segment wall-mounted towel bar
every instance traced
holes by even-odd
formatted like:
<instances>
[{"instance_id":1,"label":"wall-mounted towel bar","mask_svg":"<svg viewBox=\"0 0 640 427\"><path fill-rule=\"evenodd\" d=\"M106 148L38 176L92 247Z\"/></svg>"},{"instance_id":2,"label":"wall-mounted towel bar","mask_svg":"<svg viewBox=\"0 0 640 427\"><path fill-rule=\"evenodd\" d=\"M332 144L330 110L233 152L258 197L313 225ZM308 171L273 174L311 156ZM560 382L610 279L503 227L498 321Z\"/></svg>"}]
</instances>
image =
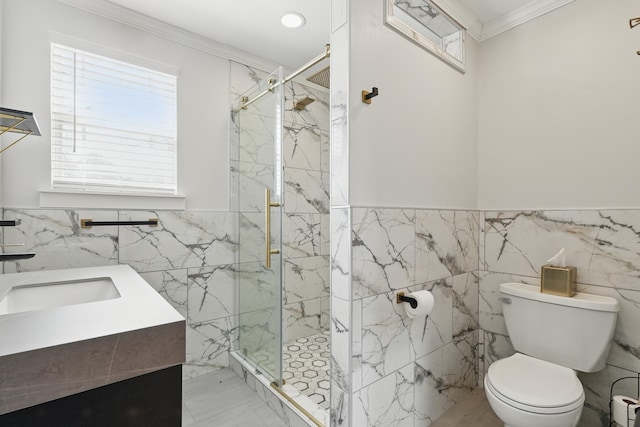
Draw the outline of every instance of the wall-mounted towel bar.
<instances>
[{"instance_id":1,"label":"wall-mounted towel bar","mask_svg":"<svg viewBox=\"0 0 640 427\"><path fill-rule=\"evenodd\" d=\"M0 220L0 227L12 227L17 226L21 224L21 220L19 219L15 219L17 220Z\"/></svg>"},{"instance_id":2,"label":"wall-mounted towel bar","mask_svg":"<svg viewBox=\"0 0 640 427\"><path fill-rule=\"evenodd\" d=\"M157 226L159 223L158 218L152 218L146 221L94 221L90 219L81 219L81 228L90 228L94 226L109 226L132 225L142 225Z\"/></svg>"},{"instance_id":3,"label":"wall-mounted towel bar","mask_svg":"<svg viewBox=\"0 0 640 427\"><path fill-rule=\"evenodd\" d=\"M9 261L16 260L33 258L35 255L35 253L12 253L8 254L0 254L0 261Z\"/></svg>"}]
</instances>

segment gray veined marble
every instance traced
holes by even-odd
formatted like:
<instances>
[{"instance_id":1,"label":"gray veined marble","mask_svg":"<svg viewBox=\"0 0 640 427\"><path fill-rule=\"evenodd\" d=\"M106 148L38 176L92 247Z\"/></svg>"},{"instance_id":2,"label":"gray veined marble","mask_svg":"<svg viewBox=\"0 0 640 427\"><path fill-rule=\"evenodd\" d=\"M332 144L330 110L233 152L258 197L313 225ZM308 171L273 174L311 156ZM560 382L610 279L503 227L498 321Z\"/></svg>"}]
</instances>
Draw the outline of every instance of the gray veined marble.
<instances>
[{"instance_id":1,"label":"gray veined marble","mask_svg":"<svg viewBox=\"0 0 640 427\"><path fill-rule=\"evenodd\" d=\"M640 373L640 330L637 326L640 321L640 292L623 289L607 287L578 284L578 291L591 294L608 296L617 300L620 305L620 311L618 315L611 349L606 363L622 368Z\"/></svg>"},{"instance_id":2,"label":"gray veined marble","mask_svg":"<svg viewBox=\"0 0 640 427\"><path fill-rule=\"evenodd\" d=\"M304 337L316 334L321 330L321 298L315 298L284 305L283 310L283 342L286 343Z\"/></svg>"},{"instance_id":3,"label":"gray veined marble","mask_svg":"<svg viewBox=\"0 0 640 427\"><path fill-rule=\"evenodd\" d=\"M188 300L189 308L187 318L191 324L199 323L216 319L235 315L237 310L235 300L235 278L238 270L231 264L217 266L209 267L194 268L188 270Z\"/></svg>"},{"instance_id":4,"label":"gray veined marble","mask_svg":"<svg viewBox=\"0 0 640 427\"><path fill-rule=\"evenodd\" d=\"M256 84L264 79L269 73L265 71L257 69L253 67L233 61L230 61L231 74L230 89L230 98L233 102L238 97L244 94Z\"/></svg>"},{"instance_id":5,"label":"gray veined marble","mask_svg":"<svg viewBox=\"0 0 640 427\"><path fill-rule=\"evenodd\" d=\"M415 366L415 395L416 421L427 425L434 421L450 408L463 399L477 386L477 369L476 364L477 332L473 331L462 338L451 342L426 356L416 361Z\"/></svg>"},{"instance_id":6,"label":"gray veined marble","mask_svg":"<svg viewBox=\"0 0 640 427\"><path fill-rule=\"evenodd\" d=\"M187 341L186 350L186 361L183 367L183 378L192 378L225 367L229 365L229 350L234 332L234 323L230 316L218 319L200 323L187 325L186 337Z\"/></svg>"},{"instance_id":7,"label":"gray veined marble","mask_svg":"<svg viewBox=\"0 0 640 427\"><path fill-rule=\"evenodd\" d=\"M234 179L237 179L237 187L235 200L237 207L237 211L244 212L264 212L264 206L265 188L273 188L274 184L274 169L273 165L262 164L247 162L232 162L232 170Z\"/></svg>"},{"instance_id":8,"label":"gray veined marble","mask_svg":"<svg viewBox=\"0 0 640 427\"><path fill-rule=\"evenodd\" d=\"M331 176L330 187L331 195L330 199L332 207L344 206L348 204L349 196L348 176L349 172L349 152L348 139L346 133L346 118L342 117L332 121L331 126L331 146L330 150Z\"/></svg>"},{"instance_id":9,"label":"gray veined marble","mask_svg":"<svg viewBox=\"0 0 640 427\"><path fill-rule=\"evenodd\" d=\"M54 269L111 265L118 264L119 249L118 227L114 226L86 228L80 228L80 219L89 218L99 221L113 221L117 219L117 211L36 210L4 209L4 220L20 219L22 223L15 227L4 227L4 244L24 244L24 246L15 248L9 247L5 248L5 252L33 252L37 254L34 258L3 263L5 273Z\"/></svg>"},{"instance_id":10,"label":"gray veined marble","mask_svg":"<svg viewBox=\"0 0 640 427\"><path fill-rule=\"evenodd\" d=\"M264 249L265 233L264 224L265 218L264 213L259 213L248 212L239 214L239 241L243 243L239 245L238 254L238 262L241 263L253 262L264 263L265 258Z\"/></svg>"},{"instance_id":11,"label":"gray veined marble","mask_svg":"<svg viewBox=\"0 0 640 427\"><path fill-rule=\"evenodd\" d=\"M350 378L352 374L350 345L351 335L351 302L332 296L331 303L330 336L331 348L331 365L330 372L331 402L330 415L333 425L347 425L349 418L349 414L351 386Z\"/></svg>"},{"instance_id":12,"label":"gray veined marble","mask_svg":"<svg viewBox=\"0 0 640 427\"><path fill-rule=\"evenodd\" d=\"M406 316L401 305L396 304L394 292L390 292L362 299L362 387L382 378L406 365L414 359L411 344L410 321L406 319Z\"/></svg>"},{"instance_id":13,"label":"gray veined marble","mask_svg":"<svg viewBox=\"0 0 640 427\"><path fill-rule=\"evenodd\" d=\"M330 213L321 214L320 219L320 243L321 241L320 254L323 255L328 256L331 254L330 225Z\"/></svg>"},{"instance_id":14,"label":"gray veined marble","mask_svg":"<svg viewBox=\"0 0 640 427\"><path fill-rule=\"evenodd\" d=\"M273 115L275 111L268 110L265 116L265 111L255 112L251 110L241 112L236 119L236 124L240 126L239 137L239 161L267 165L274 165L275 128ZM253 107L258 104L252 104Z\"/></svg>"},{"instance_id":15,"label":"gray veined marble","mask_svg":"<svg viewBox=\"0 0 640 427\"><path fill-rule=\"evenodd\" d=\"M283 231L282 235L283 241L283 255L285 259L299 257L310 257L320 255L322 247L321 232L321 214L287 214L283 216Z\"/></svg>"},{"instance_id":16,"label":"gray veined marble","mask_svg":"<svg viewBox=\"0 0 640 427\"><path fill-rule=\"evenodd\" d=\"M229 264L234 262L237 243L234 238L236 227L236 214L220 212L196 212L192 211L176 212L156 212L127 211L120 212L119 219L123 221L132 220L142 217L150 218L155 217L160 218L158 227L138 226L120 226L120 262L128 264L140 272L204 266L208 265Z\"/></svg>"},{"instance_id":17,"label":"gray veined marble","mask_svg":"<svg viewBox=\"0 0 640 427\"><path fill-rule=\"evenodd\" d=\"M285 204L284 208L286 213L318 213L325 214L329 212L329 192L328 188L329 174L324 172L309 170L290 168L285 168L284 174L285 198Z\"/></svg>"},{"instance_id":18,"label":"gray veined marble","mask_svg":"<svg viewBox=\"0 0 640 427\"><path fill-rule=\"evenodd\" d=\"M237 324L238 344L238 350L252 355L261 352L267 353L272 356L275 350L276 338L280 332L280 310L273 307L266 307L266 308L250 312L240 313Z\"/></svg>"},{"instance_id":19,"label":"gray veined marble","mask_svg":"<svg viewBox=\"0 0 640 427\"><path fill-rule=\"evenodd\" d=\"M284 120L285 124L293 124L297 126L312 126L322 130L328 130L330 118L329 113L329 94L326 90L314 87L308 86L293 81L285 85L285 89ZM295 102L307 97L315 100L301 111L294 108ZM330 65L327 60L326 65Z\"/></svg>"},{"instance_id":20,"label":"gray veined marble","mask_svg":"<svg viewBox=\"0 0 640 427\"><path fill-rule=\"evenodd\" d=\"M344 300L349 300L351 297L351 277L350 273L351 259L351 229L349 209L345 208L332 208L330 222L331 242L330 240L331 252L330 264L331 272L331 294Z\"/></svg>"},{"instance_id":21,"label":"gray veined marble","mask_svg":"<svg viewBox=\"0 0 640 427\"><path fill-rule=\"evenodd\" d=\"M415 410L414 399L414 367L412 363L395 371L391 374L362 389L354 395L353 413L353 426L403 426L410 427L414 426L414 414Z\"/></svg>"},{"instance_id":22,"label":"gray veined marble","mask_svg":"<svg viewBox=\"0 0 640 427\"><path fill-rule=\"evenodd\" d=\"M371 209L359 208L352 211L352 259L353 277L352 282L354 297L363 297L410 286L414 283L415 245L415 210L381 209Z\"/></svg>"},{"instance_id":23,"label":"gray veined marble","mask_svg":"<svg viewBox=\"0 0 640 427\"><path fill-rule=\"evenodd\" d=\"M562 247L566 248L567 263L578 268L578 282L603 286L610 286L640 291L640 217L635 210L596 211L536 211L514 212L486 212L484 225L485 233L485 260L488 270L530 276L539 276L541 266Z\"/></svg>"},{"instance_id":24,"label":"gray veined marble","mask_svg":"<svg viewBox=\"0 0 640 427\"><path fill-rule=\"evenodd\" d=\"M477 272L470 272L453 277L453 324L452 333L454 338L461 337L467 333L478 329L479 323L479 278Z\"/></svg>"},{"instance_id":25,"label":"gray veined marble","mask_svg":"<svg viewBox=\"0 0 640 427\"><path fill-rule=\"evenodd\" d=\"M170 270L142 273L139 274L166 300L182 315L186 318L188 317L188 296L187 269L181 269L177 270Z\"/></svg>"},{"instance_id":26,"label":"gray veined marble","mask_svg":"<svg viewBox=\"0 0 640 427\"><path fill-rule=\"evenodd\" d=\"M315 127L309 126L303 126L285 123L283 135L283 155L284 165L288 167L320 171L321 169L321 158L324 141L328 139L326 133Z\"/></svg>"},{"instance_id":27,"label":"gray veined marble","mask_svg":"<svg viewBox=\"0 0 640 427\"><path fill-rule=\"evenodd\" d=\"M283 296L285 304L289 304L311 299L326 297L329 295L329 265L328 258L323 256L317 256L315 257L310 257L287 259L284 264L285 270L285 277L283 290L284 292Z\"/></svg>"},{"instance_id":28,"label":"gray veined marble","mask_svg":"<svg viewBox=\"0 0 640 427\"><path fill-rule=\"evenodd\" d=\"M614 395L632 396L633 398L637 393L637 371L630 371L615 366L607 365L603 371L589 374L583 373L578 373L578 376L583 386L585 394L585 403L578 426L609 426L609 398L611 389L611 385L615 380L626 377L630 377L630 379L622 381L616 384L614 391Z\"/></svg>"},{"instance_id":29,"label":"gray veined marble","mask_svg":"<svg viewBox=\"0 0 640 427\"><path fill-rule=\"evenodd\" d=\"M478 266L478 212L469 211L416 210L416 242L415 279L417 283L433 280L477 270Z\"/></svg>"},{"instance_id":30,"label":"gray veined marble","mask_svg":"<svg viewBox=\"0 0 640 427\"><path fill-rule=\"evenodd\" d=\"M430 353L440 347L452 341L453 335L453 302L452 279L448 278L416 286L409 288L410 293L421 290L426 290L431 292L434 298L435 303L432 311L428 316L411 319L404 312L404 304L396 305L409 329L411 346L414 356L414 360Z\"/></svg>"},{"instance_id":31,"label":"gray veined marble","mask_svg":"<svg viewBox=\"0 0 640 427\"><path fill-rule=\"evenodd\" d=\"M263 262L249 262L236 265L237 271L236 284L239 296L242 297L235 301L237 305L236 312L239 314L247 313L267 309L272 309L277 302L276 297L280 291L278 283L275 280L276 276L274 271L265 268Z\"/></svg>"}]
</instances>

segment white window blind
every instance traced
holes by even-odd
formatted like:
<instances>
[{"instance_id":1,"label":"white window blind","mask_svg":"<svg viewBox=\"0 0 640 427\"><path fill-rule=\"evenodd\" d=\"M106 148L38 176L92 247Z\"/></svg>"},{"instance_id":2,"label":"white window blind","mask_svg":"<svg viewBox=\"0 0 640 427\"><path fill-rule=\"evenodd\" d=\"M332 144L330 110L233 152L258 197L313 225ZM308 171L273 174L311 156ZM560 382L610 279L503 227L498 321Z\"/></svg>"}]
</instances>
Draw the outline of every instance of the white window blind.
<instances>
[{"instance_id":1,"label":"white window blind","mask_svg":"<svg viewBox=\"0 0 640 427\"><path fill-rule=\"evenodd\" d=\"M176 114L177 78L172 75L53 43L51 47L52 188L103 192L176 194Z\"/></svg>"}]
</instances>

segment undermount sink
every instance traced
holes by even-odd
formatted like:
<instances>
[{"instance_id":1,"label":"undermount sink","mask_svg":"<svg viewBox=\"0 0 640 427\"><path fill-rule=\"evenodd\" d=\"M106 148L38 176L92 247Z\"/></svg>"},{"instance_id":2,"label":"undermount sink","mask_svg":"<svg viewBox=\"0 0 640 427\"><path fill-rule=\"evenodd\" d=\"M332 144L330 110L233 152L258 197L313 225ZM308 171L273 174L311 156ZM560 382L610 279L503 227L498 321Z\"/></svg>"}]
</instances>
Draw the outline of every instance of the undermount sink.
<instances>
[{"instance_id":1,"label":"undermount sink","mask_svg":"<svg viewBox=\"0 0 640 427\"><path fill-rule=\"evenodd\" d=\"M28 284L11 287L7 293L0 300L0 315L31 311L73 305L115 299L121 296L110 277L100 277L96 278L46 283Z\"/></svg>"}]
</instances>

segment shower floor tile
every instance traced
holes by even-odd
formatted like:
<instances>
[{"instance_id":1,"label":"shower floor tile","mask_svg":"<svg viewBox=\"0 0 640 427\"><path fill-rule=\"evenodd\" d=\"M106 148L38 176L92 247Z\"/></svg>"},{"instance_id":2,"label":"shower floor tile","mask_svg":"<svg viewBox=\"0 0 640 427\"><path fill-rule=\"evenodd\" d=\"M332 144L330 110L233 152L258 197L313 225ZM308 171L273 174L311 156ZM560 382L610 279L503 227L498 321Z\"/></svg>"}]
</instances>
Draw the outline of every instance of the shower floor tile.
<instances>
[{"instance_id":1,"label":"shower floor tile","mask_svg":"<svg viewBox=\"0 0 640 427\"><path fill-rule=\"evenodd\" d=\"M293 341L284 345L283 352L283 379L309 398L321 408L328 410L330 405L329 392L329 362L330 354L328 333L320 333Z\"/></svg>"},{"instance_id":2,"label":"shower floor tile","mask_svg":"<svg viewBox=\"0 0 640 427\"><path fill-rule=\"evenodd\" d=\"M319 333L284 344L282 353L283 363L283 378L288 385L292 386L302 394L307 397L320 408L328 411L330 404L330 395L329 370L330 360L329 337L328 333ZM272 352L261 351L252 355L252 359L269 372L275 372L275 366Z\"/></svg>"}]
</instances>

